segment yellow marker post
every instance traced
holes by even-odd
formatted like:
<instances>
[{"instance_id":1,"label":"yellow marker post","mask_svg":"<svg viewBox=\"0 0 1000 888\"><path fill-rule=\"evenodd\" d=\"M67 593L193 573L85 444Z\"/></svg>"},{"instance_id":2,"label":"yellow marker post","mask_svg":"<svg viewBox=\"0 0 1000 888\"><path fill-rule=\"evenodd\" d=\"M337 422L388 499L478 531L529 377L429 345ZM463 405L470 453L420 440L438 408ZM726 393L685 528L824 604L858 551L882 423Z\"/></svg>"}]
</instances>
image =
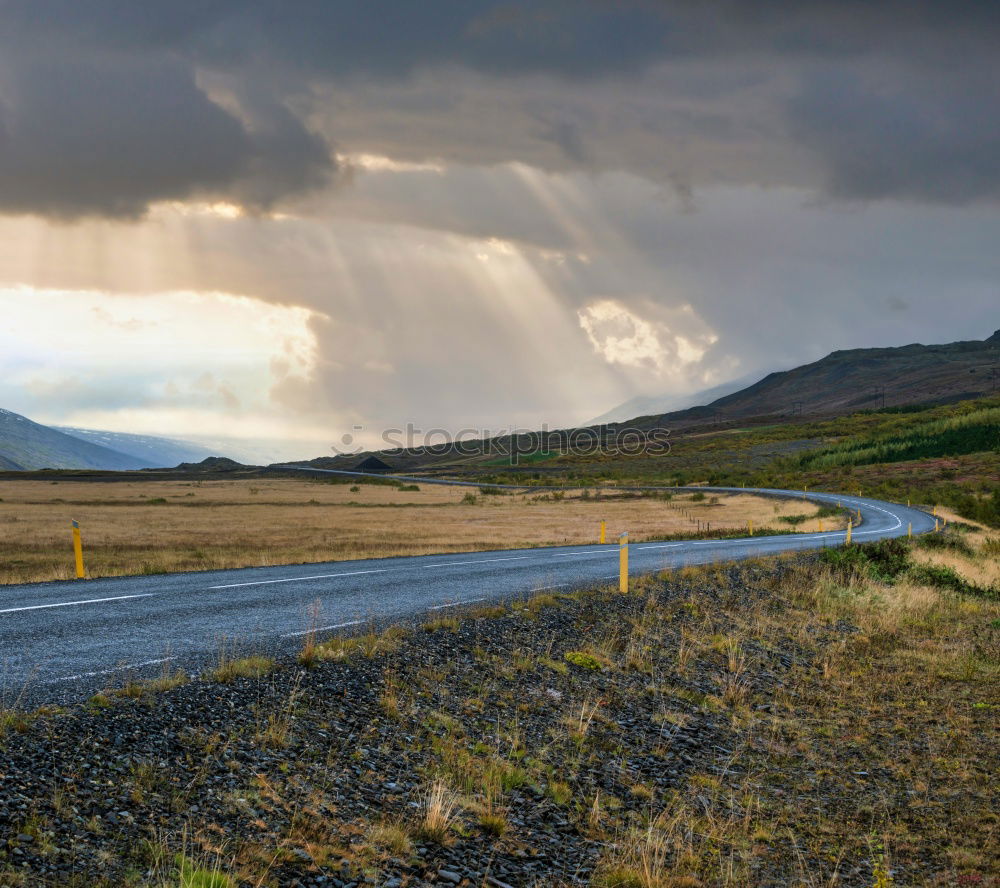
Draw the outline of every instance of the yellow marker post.
<instances>
[{"instance_id":1,"label":"yellow marker post","mask_svg":"<svg viewBox=\"0 0 1000 888\"><path fill-rule=\"evenodd\" d=\"M753 537L753 524L752 520L748 520L748 525L749 535Z\"/></svg>"},{"instance_id":2,"label":"yellow marker post","mask_svg":"<svg viewBox=\"0 0 1000 888\"><path fill-rule=\"evenodd\" d=\"M938 512L937 511L937 506L935 505L932 510L932 515L937 516Z\"/></svg>"},{"instance_id":3,"label":"yellow marker post","mask_svg":"<svg viewBox=\"0 0 1000 888\"><path fill-rule=\"evenodd\" d=\"M856 510L857 514L857 518L859 524L861 520L861 514L860 509L858 509Z\"/></svg>"},{"instance_id":4,"label":"yellow marker post","mask_svg":"<svg viewBox=\"0 0 1000 888\"><path fill-rule=\"evenodd\" d=\"M852 519L849 519L848 522L846 534L846 544L850 545L852 534Z\"/></svg>"},{"instance_id":5,"label":"yellow marker post","mask_svg":"<svg viewBox=\"0 0 1000 888\"><path fill-rule=\"evenodd\" d=\"M940 530L939 523L939 519L935 518L935 532L939 531Z\"/></svg>"},{"instance_id":6,"label":"yellow marker post","mask_svg":"<svg viewBox=\"0 0 1000 888\"><path fill-rule=\"evenodd\" d=\"M619 539L620 551L620 592L627 595L629 586L628 577L628 536L627 532L620 535Z\"/></svg>"},{"instance_id":7,"label":"yellow marker post","mask_svg":"<svg viewBox=\"0 0 1000 888\"><path fill-rule=\"evenodd\" d=\"M600 529L599 540L600 544L606 544L606 521L602 520L600 524Z\"/></svg>"},{"instance_id":8,"label":"yellow marker post","mask_svg":"<svg viewBox=\"0 0 1000 888\"><path fill-rule=\"evenodd\" d=\"M822 519L820 519L819 522L819 531L820 533L824 532L824 527Z\"/></svg>"},{"instance_id":9,"label":"yellow marker post","mask_svg":"<svg viewBox=\"0 0 1000 888\"><path fill-rule=\"evenodd\" d=\"M910 538L912 537L912 523L908 523L907 530L907 537Z\"/></svg>"},{"instance_id":10,"label":"yellow marker post","mask_svg":"<svg viewBox=\"0 0 1000 888\"><path fill-rule=\"evenodd\" d=\"M84 566L81 535L79 523L75 520L71 520L72 527L75 561L76 575L77 579L84 578Z\"/></svg>"},{"instance_id":11,"label":"yellow marker post","mask_svg":"<svg viewBox=\"0 0 1000 888\"><path fill-rule=\"evenodd\" d=\"M907 498L907 507L910 507L911 505L911 503L910 498Z\"/></svg>"}]
</instances>

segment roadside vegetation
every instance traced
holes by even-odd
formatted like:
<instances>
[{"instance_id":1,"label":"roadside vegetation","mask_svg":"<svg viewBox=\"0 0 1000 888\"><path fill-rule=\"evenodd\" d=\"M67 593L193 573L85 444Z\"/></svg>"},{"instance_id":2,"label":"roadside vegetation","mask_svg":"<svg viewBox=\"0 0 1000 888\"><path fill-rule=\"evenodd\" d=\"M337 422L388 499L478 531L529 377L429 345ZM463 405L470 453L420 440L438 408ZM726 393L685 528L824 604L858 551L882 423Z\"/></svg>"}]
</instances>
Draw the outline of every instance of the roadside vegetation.
<instances>
[{"instance_id":1,"label":"roadside vegetation","mask_svg":"<svg viewBox=\"0 0 1000 888\"><path fill-rule=\"evenodd\" d=\"M697 888L701 886L989 886L1000 869L994 780L1000 753L1000 588L997 583L998 536L985 526L955 521L941 534L826 551L814 557L688 568L638 580L626 597L607 587L541 596L351 638L306 636L297 662L220 659L220 673L137 695L107 690L101 703L62 713L5 714L0 802L0 884L7 886L234 886L324 885L593 886L597 888Z\"/></svg>"}]
</instances>

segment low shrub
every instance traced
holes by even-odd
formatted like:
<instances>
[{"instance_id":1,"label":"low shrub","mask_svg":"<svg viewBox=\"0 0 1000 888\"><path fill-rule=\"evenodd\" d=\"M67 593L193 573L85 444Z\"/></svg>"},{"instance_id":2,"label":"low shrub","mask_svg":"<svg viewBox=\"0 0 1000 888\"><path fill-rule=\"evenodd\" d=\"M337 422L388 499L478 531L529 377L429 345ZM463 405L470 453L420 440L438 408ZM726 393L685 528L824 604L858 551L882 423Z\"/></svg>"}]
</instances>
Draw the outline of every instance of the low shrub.
<instances>
[{"instance_id":1,"label":"low shrub","mask_svg":"<svg viewBox=\"0 0 1000 888\"><path fill-rule=\"evenodd\" d=\"M843 574L848 575L855 573L865 575L876 581L890 583L911 567L909 545L900 539L889 539L871 543L827 549L821 555L821 560Z\"/></svg>"},{"instance_id":2,"label":"low shrub","mask_svg":"<svg viewBox=\"0 0 1000 888\"><path fill-rule=\"evenodd\" d=\"M950 567L938 565L914 565L907 572L908 579L917 584L927 585L961 594L977 596L996 600L1000 595L997 589L983 588L968 582Z\"/></svg>"},{"instance_id":3,"label":"low shrub","mask_svg":"<svg viewBox=\"0 0 1000 888\"><path fill-rule=\"evenodd\" d=\"M592 671L601 671L602 665L598 659L592 655L581 651L569 651L564 656L566 661L578 667Z\"/></svg>"}]
</instances>

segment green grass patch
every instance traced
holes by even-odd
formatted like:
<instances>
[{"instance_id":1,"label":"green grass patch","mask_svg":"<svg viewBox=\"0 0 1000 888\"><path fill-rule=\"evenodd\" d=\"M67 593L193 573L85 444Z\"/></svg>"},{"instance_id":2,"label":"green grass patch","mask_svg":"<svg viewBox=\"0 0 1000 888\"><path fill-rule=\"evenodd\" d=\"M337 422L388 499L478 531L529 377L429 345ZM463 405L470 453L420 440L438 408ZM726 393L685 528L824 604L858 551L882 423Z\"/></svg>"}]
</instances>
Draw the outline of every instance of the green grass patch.
<instances>
[{"instance_id":1,"label":"green grass patch","mask_svg":"<svg viewBox=\"0 0 1000 888\"><path fill-rule=\"evenodd\" d=\"M564 656L566 661L580 668L592 671L600 671L604 666L594 655L580 651L569 651Z\"/></svg>"},{"instance_id":2,"label":"green grass patch","mask_svg":"<svg viewBox=\"0 0 1000 888\"><path fill-rule=\"evenodd\" d=\"M207 677L211 680L224 683L230 682L238 678L259 678L272 672L277 666L272 659L262 656L256 655L243 658L221 661L219 666L207 673Z\"/></svg>"},{"instance_id":3,"label":"green grass patch","mask_svg":"<svg viewBox=\"0 0 1000 888\"><path fill-rule=\"evenodd\" d=\"M823 450L804 454L798 459L802 468L813 469L826 469L834 466L861 465L955 456L979 452L1000 450L1000 407L990 407L922 423L911 429L871 440L857 439L844 442Z\"/></svg>"}]
</instances>

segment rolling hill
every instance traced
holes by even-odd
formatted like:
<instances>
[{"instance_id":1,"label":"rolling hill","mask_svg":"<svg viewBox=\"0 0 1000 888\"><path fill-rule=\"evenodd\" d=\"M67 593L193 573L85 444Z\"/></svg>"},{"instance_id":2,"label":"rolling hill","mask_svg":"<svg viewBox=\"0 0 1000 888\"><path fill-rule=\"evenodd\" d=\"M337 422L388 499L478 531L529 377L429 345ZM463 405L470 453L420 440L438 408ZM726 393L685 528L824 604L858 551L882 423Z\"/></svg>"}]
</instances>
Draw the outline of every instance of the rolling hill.
<instances>
[{"instance_id":1,"label":"rolling hill","mask_svg":"<svg viewBox=\"0 0 1000 888\"><path fill-rule=\"evenodd\" d=\"M999 330L985 340L964 341L939 345L914 344L898 347L859 349L836 351L815 362L785 371L772 373L750 386L701 406L655 415L657 422L674 428L721 420L739 420L763 416L816 415L843 415L866 409L945 403L979 397L1000 389L1000 334Z\"/></svg>"}]
</instances>

